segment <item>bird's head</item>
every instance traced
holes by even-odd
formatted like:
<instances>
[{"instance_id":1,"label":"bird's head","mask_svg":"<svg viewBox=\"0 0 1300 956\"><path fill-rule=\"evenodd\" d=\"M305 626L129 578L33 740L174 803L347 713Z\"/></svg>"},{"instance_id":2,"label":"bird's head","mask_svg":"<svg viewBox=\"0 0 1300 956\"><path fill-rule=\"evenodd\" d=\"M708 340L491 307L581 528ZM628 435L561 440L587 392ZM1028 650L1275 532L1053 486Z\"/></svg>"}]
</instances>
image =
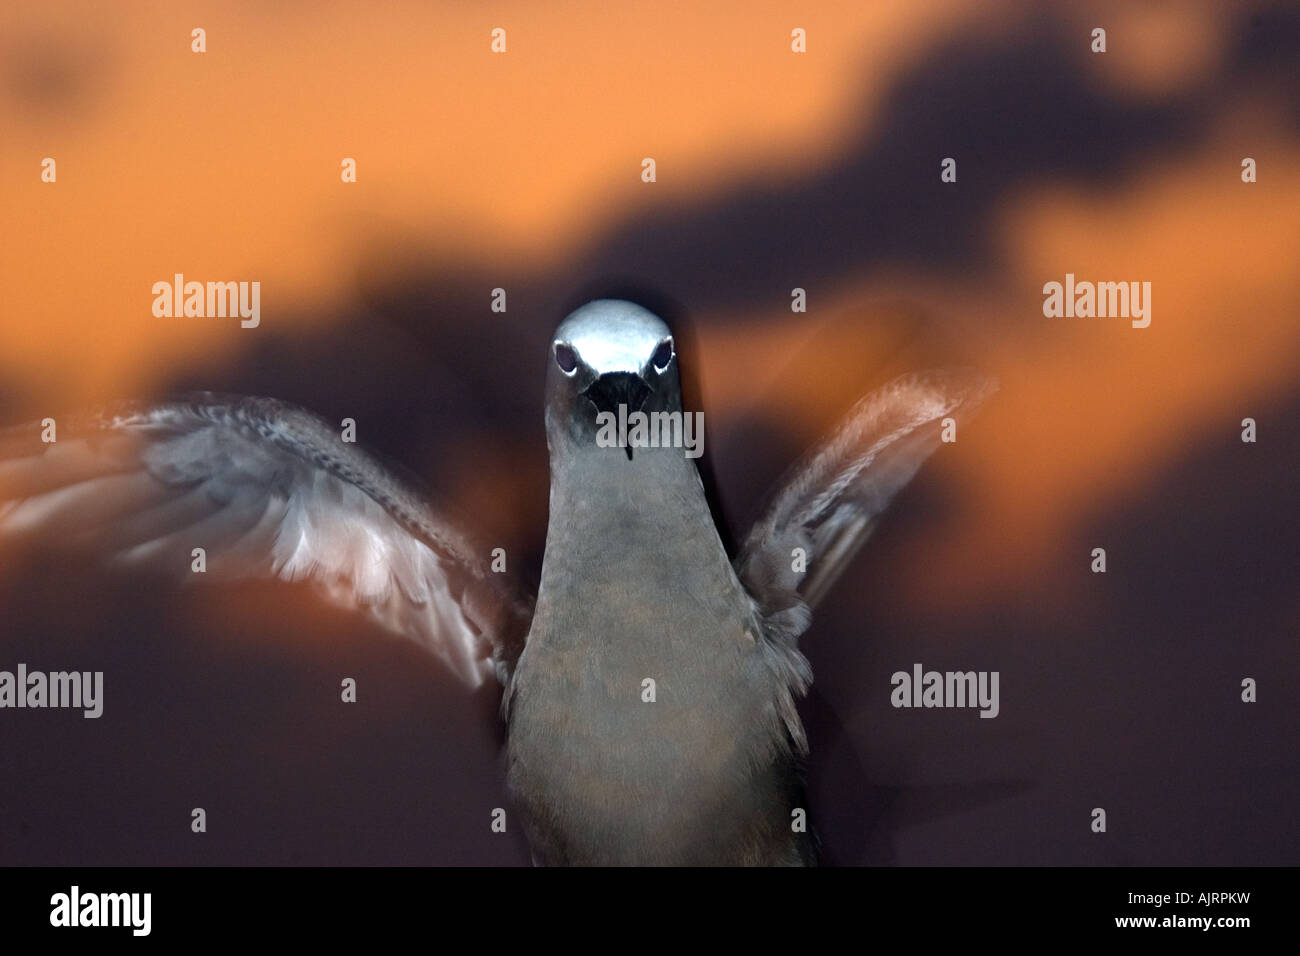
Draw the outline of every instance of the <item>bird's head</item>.
<instances>
[{"instance_id":1,"label":"bird's head","mask_svg":"<svg viewBox=\"0 0 1300 956\"><path fill-rule=\"evenodd\" d=\"M628 413L681 412L680 385L675 341L667 325L657 315L631 302L601 298L578 308L560 323L551 341L547 382L547 434L554 450L556 443L596 446L603 412L618 417L622 405Z\"/></svg>"}]
</instances>

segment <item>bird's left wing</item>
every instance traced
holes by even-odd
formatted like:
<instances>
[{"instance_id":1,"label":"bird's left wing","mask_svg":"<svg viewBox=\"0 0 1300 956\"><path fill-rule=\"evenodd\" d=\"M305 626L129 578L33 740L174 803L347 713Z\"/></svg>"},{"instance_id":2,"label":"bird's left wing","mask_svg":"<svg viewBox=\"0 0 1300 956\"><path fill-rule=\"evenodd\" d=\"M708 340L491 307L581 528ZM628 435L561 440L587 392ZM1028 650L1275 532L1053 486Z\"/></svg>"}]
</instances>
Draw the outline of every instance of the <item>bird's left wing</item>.
<instances>
[{"instance_id":1,"label":"bird's left wing","mask_svg":"<svg viewBox=\"0 0 1300 956\"><path fill-rule=\"evenodd\" d=\"M333 602L367 612L390 631L411 638L441 659L471 687L493 672L505 685L526 635L532 600L489 567L489 556L394 473L314 414L274 399L202 394L185 401L160 404L124 404L45 427L34 425L0 430L0 535L37 535L44 542L85 545L117 564L151 566L190 580L260 576L312 581ZM205 573L196 573L195 548L204 548Z\"/></svg>"},{"instance_id":2,"label":"bird's left wing","mask_svg":"<svg viewBox=\"0 0 1300 956\"><path fill-rule=\"evenodd\" d=\"M974 371L921 373L900 377L860 400L831 436L792 471L763 516L751 530L735 561L737 574L759 606L766 632L787 647L808 627L812 609L831 586L872 532L876 519L940 443L943 418L964 419L997 388L994 381Z\"/></svg>"}]
</instances>

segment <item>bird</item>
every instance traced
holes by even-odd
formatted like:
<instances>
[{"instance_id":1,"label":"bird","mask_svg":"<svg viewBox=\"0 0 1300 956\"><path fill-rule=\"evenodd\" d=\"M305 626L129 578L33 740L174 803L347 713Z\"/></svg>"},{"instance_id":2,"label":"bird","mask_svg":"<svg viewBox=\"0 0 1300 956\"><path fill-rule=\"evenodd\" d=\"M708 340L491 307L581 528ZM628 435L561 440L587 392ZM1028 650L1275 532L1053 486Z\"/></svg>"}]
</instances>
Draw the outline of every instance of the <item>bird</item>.
<instances>
[{"instance_id":1,"label":"bird","mask_svg":"<svg viewBox=\"0 0 1300 956\"><path fill-rule=\"evenodd\" d=\"M868 539L889 503L940 445L944 421L969 416L997 389L996 379L969 368L904 374L860 399L828 436L793 466L731 557L680 423L685 423L677 341L662 318L632 301L597 298L562 319L549 343L543 407L550 473L549 509L539 584L534 590L500 571L465 522L442 512L412 481L308 410L275 399L204 392L164 402L118 402L63 420L0 429L0 536L47 535L92 550L111 564L159 570L190 581L258 577L311 582L326 599L426 648L469 688L500 684L507 793L538 865L813 865L818 858L815 828L807 824L803 778L809 744L796 705L814 677L800 645L815 608ZM660 425L664 441L646 440L617 422L637 417ZM209 573L194 574L190 554L203 547Z\"/></svg>"}]
</instances>

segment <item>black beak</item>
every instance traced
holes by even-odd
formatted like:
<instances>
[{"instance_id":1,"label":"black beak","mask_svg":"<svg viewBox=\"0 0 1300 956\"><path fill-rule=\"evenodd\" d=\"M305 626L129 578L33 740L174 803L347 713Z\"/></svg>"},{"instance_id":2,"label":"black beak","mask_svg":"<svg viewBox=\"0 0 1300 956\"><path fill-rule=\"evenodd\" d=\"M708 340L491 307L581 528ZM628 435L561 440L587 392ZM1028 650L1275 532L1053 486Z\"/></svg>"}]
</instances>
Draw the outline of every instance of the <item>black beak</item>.
<instances>
[{"instance_id":1,"label":"black beak","mask_svg":"<svg viewBox=\"0 0 1300 956\"><path fill-rule=\"evenodd\" d=\"M638 374L625 372L602 374L584 390L583 395L594 405L598 412L608 412L616 416L620 405L626 406L628 415L641 409L653 390ZM624 449L629 461L634 457L631 446L627 445Z\"/></svg>"},{"instance_id":2,"label":"black beak","mask_svg":"<svg viewBox=\"0 0 1300 956\"><path fill-rule=\"evenodd\" d=\"M628 414L641 410L652 390L638 374L624 372L602 374L584 390L583 395L600 411L609 412L617 415L619 406L626 406Z\"/></svg>"}]
</instances>

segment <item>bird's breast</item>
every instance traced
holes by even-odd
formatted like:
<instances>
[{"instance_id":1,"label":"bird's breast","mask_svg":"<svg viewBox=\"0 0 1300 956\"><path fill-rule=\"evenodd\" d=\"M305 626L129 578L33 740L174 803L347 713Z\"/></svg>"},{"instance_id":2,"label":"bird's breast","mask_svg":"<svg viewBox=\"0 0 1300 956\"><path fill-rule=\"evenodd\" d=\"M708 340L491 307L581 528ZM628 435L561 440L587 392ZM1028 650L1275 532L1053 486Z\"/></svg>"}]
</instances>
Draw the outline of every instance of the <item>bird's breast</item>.
<instances>
[{"instance_id":1,"label":"bird's breast","mask_svg":"<svg viewBox=\"0 0 1300 956\"><path fill-rule=\"evenodd\" d=\"M786 838L794 770L777 707L780 686L755 639L752 606L733 573L706 511L691 521L681 502L661 494L608 514L608 508L566 501L567 519L560 538L549 538L536 614L514 681L509 737L510 787L527 820L533 845L543 858L613 862L704 862L721 854L738 863Z\"/></svg>"}]
</instances>

